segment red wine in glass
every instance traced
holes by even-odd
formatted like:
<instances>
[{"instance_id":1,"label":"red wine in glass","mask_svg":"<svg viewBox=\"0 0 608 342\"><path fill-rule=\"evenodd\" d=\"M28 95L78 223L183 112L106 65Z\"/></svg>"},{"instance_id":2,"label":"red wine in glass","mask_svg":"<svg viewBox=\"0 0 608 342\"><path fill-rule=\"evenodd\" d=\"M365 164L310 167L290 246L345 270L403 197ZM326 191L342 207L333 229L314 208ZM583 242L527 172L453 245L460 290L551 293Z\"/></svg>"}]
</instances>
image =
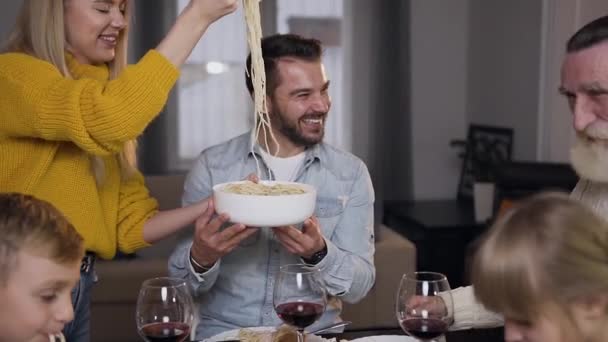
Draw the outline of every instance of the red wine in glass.
<instances>
[{"instance_id":1,"label":"red wine in glass","mask_svg":"<svg viewBox=\"0 0 608 342\"><path fill-rule=\"evenodd\" d=\"M194 308L189 290L187 285L183 279L175 278L162 277L147 280L143 282L139 292L136 310L136 319L138 331L142 338L148 342L182 342L188 339L193 321L193 312Z\"/></svg>"},{"instance_id":2,"label":"red wine in glass","mask_svg":"<svg viewBox=\"0 0 608 342\"><path fill-rule=\"evenodd\" d=\"M175 322L169 322L165 323L152 323L144 325L141 329L141 333L148 341L153 342L181 342L185 340L189 335L190 329L189 325L183 323Z\"/></svg>"},{"instance_id":3,"label":"red wine in glass","mask_svg":"<svg viewBox=\"0 0 608 342\"><path fill-rule=\"evenodd\" d=\"M319 319L323 313L324 307L322 304L306 302L289 302L278 305L275 309L277 315L287 324L302 329L307 327Z\"/></svg>"},{"instance_id":4,"label":"red wine in glass","mask_svg":"<svg viewBox=\"0 0 608 342\"><path fill-rule=\"evenodd\" d=\"M454 306L449 284L445 275L433 272L416 272L404 274L399 285L396 298L396 315L399 323L404 332L422 341L434 341L445 334L453 319Z\"/></svg>"},{"instance_id":5,"label":"red wine in glass","mask_svg":"<svg viewBox=\"0 0 608 342\"><path fill-rule=\"evenodd\" d=\"M407 332L413 336L422 340L429 340L440 337L447 332L448 328L448 324L444 321L440 319L428 318L429 319L417 318L411 318L400 321L400 324L403 330Z\"/></svg>"},{"instance_id":6,"label":"red wine in glass","mask_svg":"<svg viewBox=\"0 0 608 342\"><path fill-rule=\"evenodd\" d=\"M292 264L281 266L275 284L273 296L273 302L275 311L281 320L285 323L296 328L297 342L304 342L304 336L303 332L305 328L311 325L320 318L325 310L327 301L327 296L320 270L305 264Z\"/></svg>"}]
</instances>

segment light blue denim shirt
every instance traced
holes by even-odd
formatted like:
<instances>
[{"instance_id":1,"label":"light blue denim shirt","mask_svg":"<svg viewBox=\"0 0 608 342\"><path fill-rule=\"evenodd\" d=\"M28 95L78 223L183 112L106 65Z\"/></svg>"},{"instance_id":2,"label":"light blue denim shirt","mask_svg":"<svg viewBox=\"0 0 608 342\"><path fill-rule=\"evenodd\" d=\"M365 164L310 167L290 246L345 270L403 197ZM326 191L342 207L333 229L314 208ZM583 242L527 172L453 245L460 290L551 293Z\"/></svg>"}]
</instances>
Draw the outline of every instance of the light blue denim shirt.
<instances>
[{"instance_id":1,"label":"light blue denim shirt","mask_svg":"<svg viewBox=\"0 0 608 342\"><path fill-rule=\"evenodd\" d=\"M304 163L298 172L295 181L314 185L317 190L317 201L314 215L318 217L328 250L327 255L315 266L320 269L330 297L326 312L310 329L340 320L341 300L351 303L361 300L368 292L374 283L375 271L373 260L374 251L373 212L374 192L367 168L363 162L356 157L323 143L307 149ZM273 289L279 267L284 264L304 263L299 257L288 252L273 236L271 229L266 227L245 241L236 249L222 258L207 272L201 275L194 273L189 262L190 239L176 248L169 261L169 275L186 279L192 287L199 313L196 337L202 339L237 327L276 326L282 323L273 309ZM256 164L250 148L250 133L203 151L186 179L183 198L183 205L191 204L212 195L212 186L224 182L242 180L256 171ZM272 173L263 162L258 152L255 153L260 161L264 179L272 179Z\"/></svg>"}]
</instances>

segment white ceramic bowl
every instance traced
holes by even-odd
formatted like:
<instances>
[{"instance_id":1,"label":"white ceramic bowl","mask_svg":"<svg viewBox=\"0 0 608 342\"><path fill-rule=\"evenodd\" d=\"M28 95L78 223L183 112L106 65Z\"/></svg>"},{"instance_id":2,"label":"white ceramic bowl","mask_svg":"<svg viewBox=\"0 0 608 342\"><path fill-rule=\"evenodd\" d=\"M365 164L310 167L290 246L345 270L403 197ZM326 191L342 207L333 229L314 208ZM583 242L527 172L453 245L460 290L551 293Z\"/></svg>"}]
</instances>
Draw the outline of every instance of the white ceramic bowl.
<instances>
[{"instance_id":1,"label":"white ceramic bowl","mask_svg":"<svg viewBox=\"0 0 608 342\"><path fill-rule=\"evenodd\" d=\"M222 190L227 184L242 183L247 181L235 182L217 184L213 188L214 200L216 212L229 214L231 222L244 224L253 227L274 227L301 223L312 215L314 211L316 203L316 189L312 186L307 184L290 182L266 181L261 181L260 184L271 185L277 184L294 185L301 187L306 193L300 194L278 195L249 195L226 192Z\"/></svg>"}]
</instances>

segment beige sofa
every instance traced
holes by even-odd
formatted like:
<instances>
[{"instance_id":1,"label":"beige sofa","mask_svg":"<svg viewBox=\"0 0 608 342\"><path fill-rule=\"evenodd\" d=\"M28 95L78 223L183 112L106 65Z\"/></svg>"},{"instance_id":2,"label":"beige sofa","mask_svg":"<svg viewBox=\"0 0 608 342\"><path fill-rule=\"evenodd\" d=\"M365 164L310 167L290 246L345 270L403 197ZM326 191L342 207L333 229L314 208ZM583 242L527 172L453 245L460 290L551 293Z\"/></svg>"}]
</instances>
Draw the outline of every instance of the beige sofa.
<instances>
[{"instance_id":1,"label":"beige sofa","mask_svg":"<svg viewBox=\"0 0 608 342\"><path fill-rule=\"evenodd\" d=\"M129 342L140 341L135 324L135 307L139 287L144 279L167 275L167 259L172 249L179 239L191 232L185 231L179 235L166 240L159 244L139 252L137 258L130 260L100 261L97 265L99 280L93 290L91 308L92 342ZM368 295L358 304L345 304L342 318L353 322L347 330L398 327L394 314L394 295L402 273L415 270L415 247L411 242L383 226L377 229L375 261L376 269L376 283ZM162 210L180 206L180 199L184 176L175 176L148 176L146 181L152 195L158 199Z\"/></svg>"}]
</instances>

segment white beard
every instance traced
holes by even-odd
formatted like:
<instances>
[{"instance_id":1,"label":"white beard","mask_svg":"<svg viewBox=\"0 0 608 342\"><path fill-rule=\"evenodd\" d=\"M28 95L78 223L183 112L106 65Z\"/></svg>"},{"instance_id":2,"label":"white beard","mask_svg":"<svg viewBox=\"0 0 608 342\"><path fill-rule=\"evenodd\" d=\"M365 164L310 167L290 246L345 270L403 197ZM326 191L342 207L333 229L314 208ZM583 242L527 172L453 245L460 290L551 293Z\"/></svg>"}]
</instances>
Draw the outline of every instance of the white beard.
<instances>
[{"instance_id":1,"label":"white beard","mask_svg":"<svg viewBox=\"0 0 608 342\"><path fill-rule=\"evenodd\" d=\"M584 133L580 131L577 135L577 140L570 153L571 163L578 175L582 178L573 191L571 197L579 200L588 206L598 215L608 221L608 139L606 139L606 127L603 125L593 125L587 128Z\"/></svg>"},{"instance_id":2,"label":"white beard","mask_svg":"<svg viewBox=\"0 0 608 342\"><path fill-rule=\"evenodd\" d=\"M583 134L578 134L576 141L570 152L570 157L572 166L580 177L595 182L608 183L608 142L602 139L592 140L587 139Z\"/></svg>"}]
</instances>

